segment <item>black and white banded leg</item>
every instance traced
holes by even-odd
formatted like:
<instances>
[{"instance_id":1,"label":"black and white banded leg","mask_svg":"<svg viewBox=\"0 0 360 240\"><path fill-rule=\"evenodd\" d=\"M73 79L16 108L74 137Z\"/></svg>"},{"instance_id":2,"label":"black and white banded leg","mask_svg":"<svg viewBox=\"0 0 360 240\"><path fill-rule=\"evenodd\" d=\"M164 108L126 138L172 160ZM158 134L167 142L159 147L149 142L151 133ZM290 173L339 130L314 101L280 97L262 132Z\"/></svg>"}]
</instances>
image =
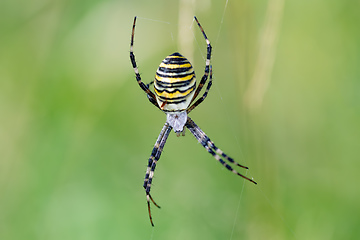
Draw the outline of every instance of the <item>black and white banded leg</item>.
<instances>
[{"instance_id":1,"label":"black and white banded leg","mask_svg":"<svg viewBox=\"0 0 360 240\"><path fill-rule=\"evenodd\" d=\"M207 47L207 54L205 67L205 71L197 88L191 101L191 102L194 101L202 89L204 85L205 84L209 74L210 64L212 47L209 40L206 35L204 31L197 18L194 15L194 18L196 21L206 41Z\"/></svg>"},{"instance_id":2,"label":"black and white banded leg","mask_svg":"<svg viewBox=\"0 0 360 240\"><path fill-rule=\"evenodd\" d=\"M149 216L152 226L154 226L151 215L150 200L151 200L156 207L160 208L160 207L153 199L150 194L151 185L155 170L157 162L159 159L167 139L172 128L168 123L165 123L154 146L153 150L149 159L143 186L145 188L147 201Z\"/></svg>"},{"instance_id":3,"label":"black and white banded leg","mask_svg":"<svg viewBox=\"0 0 360 240\"><path fill-rule=\"evenodd\" d=\"M224 152L215 146L215 145L205 133L196 125L192 119L188 117L187 120L186 125L185 125L195 137L209 153L227 169L230 171L255 184L257 184L255 181L239 173L223 160L223 158L227 160L229 162L235 165L243 168L248 169L248 167L242 165L234 161L231 157L227 156Z\"/></svg>"},{"instance_id":4,"label":"black and white banded leg","mask_svg":"<svg viewBox=\"0 0 360 240\"><path fill-rule=\"evenodd\" d=\"M130 50L130 58L136 77L136 79L138 83L142 90L146 93L148 98L150 102L158 108L159 108L158 104L157 103L156 98L154 94L149 88L149 84L147 85L146 85L142 82L136 62L134 53L133 52L134 38L135 30L135 26L137 17L135 15L133 23L131 39Z\"/></svg>"},{"instance_id":5,"label":"black and white banded leg","mask_svg":"<svg viewBox=\"0 0 360 240\"><path fill-rule=\"evenodd\" d=\"M168 128L169 125L167 124L165 124L162 129L157 139L153 149L150 158L149 156L148 164L145 176L143 187L146 189L149 180L149 176L154 159L156 155L159 150L160 143L163 138L167 128ZM157 206L158 206L154 201L152 202ZM151 196L150 198L152 199Z\"/></svg>"},{"instance_id":6,"label":"black and white banded leg","mask_svg":"<svg viewBox=\"0 0 360 240\"><path fill-rule=\"evenodd\" d=\"M210 76L209 81L207 85L207 87L204 93L201 98L199 98L196 102L192 104L192 106L187 109L187 114L188 114L201 103L204 101L207 96L208 93L212 85L212 67L210 64Z\"/></svg>"}]
</instances>

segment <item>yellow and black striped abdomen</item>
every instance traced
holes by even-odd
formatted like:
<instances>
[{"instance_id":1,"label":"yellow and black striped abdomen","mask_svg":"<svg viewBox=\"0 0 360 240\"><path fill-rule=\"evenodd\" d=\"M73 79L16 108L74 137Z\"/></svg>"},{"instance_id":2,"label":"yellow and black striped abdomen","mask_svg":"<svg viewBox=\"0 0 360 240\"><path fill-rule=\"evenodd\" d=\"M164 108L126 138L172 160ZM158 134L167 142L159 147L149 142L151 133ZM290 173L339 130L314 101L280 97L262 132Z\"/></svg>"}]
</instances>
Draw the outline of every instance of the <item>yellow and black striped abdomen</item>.
<instances>
[{"instance_id":1,"label":"yellow and black striped abdomen","mask_svg":"<svg viewBox=\"0 0 360 240\"><path fill-rule=\"evenodd\" d=\"M163 60L160 65L155 75L154 88L157 101L161 109L166 112L180 112L186 110L190 103L193 96L195 92L196 84L196 80L194 71L191 64L185 57L180 54L176 52L170 55Z\"/></svg>"}]
</instances>

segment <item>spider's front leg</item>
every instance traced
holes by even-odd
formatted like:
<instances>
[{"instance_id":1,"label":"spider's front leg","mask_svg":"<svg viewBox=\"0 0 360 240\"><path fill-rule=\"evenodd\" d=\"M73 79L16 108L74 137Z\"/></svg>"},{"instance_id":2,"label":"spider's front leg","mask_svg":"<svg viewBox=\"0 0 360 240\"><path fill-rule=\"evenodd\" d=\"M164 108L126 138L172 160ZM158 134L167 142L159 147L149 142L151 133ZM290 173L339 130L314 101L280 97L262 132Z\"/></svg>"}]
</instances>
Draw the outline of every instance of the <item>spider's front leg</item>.
<instances>
[{"instance_id":1,"label":"spider's front leg","mask_svg":"<svg viewBox=\"0 0 360 240\"><path fill-rule=\"evenodd\" d=\"M203 75L199 84L191 101L192 102L194 101L202 89L207 80L209 73L211 67L210 66L211 56L212 48L211 44L204 31L201 25L196 17L194 15L194 18L196 21L206 41L207 47L207 55L205 64L205 68L204 75Z\"/></svg>"},{"instance_id":2,"label":"spider's front leg","mask_svg":"<svg viewBox=\"0 0 360 240\"><path fill-rule=\"evenodd\" d=\"M142 81L136 62L135 57L133 50L134 40L135 31L136 21L137 17L134 17L134 21L133 23L131 39L130 48L130 60L134 70L136 78L137 81L142 90L146 93L149 100L152 104L158 108L159 108L158 104L157 103L156 98L153 92L150 91L149 86L150 84L145 85Z\"/></svg>"},{"instance_id":3,"label":"spider's front leg","mask_svg":"<svg viewBox=\"0 0 360 240\"><path fill-rule=\"evenodd\" d=\"M150 200L152 201L154 205L160 208L160 207L153 199L150 194L151 185L153 177L157 162L159 159L161 155L163 149L172 127L166 122L162 129L156 142L154 146L153 150L149 159L145 177L143 187L145 188L147 201L149 215L150 221L152 226L154 226L152 219L150 205Z\"/></svg>"},{"instance_id":4,"label":"spider's front leg","mask_svg":"<svg viewBox=\"0 0 360 240\"><path fill-rule=\"evenodd\" d=\"M200 98L187 109L187 114L188 114L196 107L205 100L212 85L212 65L210 65L210 77L209 81L207 85L207 87L201 98Z\"/></svg>"}]
</instances>

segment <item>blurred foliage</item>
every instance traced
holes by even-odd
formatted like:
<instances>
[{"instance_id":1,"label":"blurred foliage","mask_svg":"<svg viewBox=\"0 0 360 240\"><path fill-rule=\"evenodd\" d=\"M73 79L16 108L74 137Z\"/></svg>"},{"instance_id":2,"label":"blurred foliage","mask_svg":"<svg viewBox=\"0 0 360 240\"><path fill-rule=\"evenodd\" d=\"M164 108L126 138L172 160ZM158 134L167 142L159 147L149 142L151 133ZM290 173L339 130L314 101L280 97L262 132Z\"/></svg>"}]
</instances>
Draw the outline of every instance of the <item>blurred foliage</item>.
<instances>
[{"instance_id":1,"label":"blurred foliage","mask_svg":"<svg viewBox=\"0 0 360 240\"><path fill-rule=\"evenodd\" d=\"M223 15L226 1L198 0L193 7L214 47L213 56L214 84L208 99L190 115L221 149L251 169L244 173L255 179L258 185L246 182L220 166L187 131L187 137L177 138L171 133L157 168L151 194L163 208L153 210L155 229L150 226L142 183L148 158L166 117L151 105L136 83L129 59L129 45L133 16L140 16L136 31L135 53L144 82L151 82L158 65L164 57L177 50L178 4L170 1L82 1L6 0L0 2L0 240L29 239L239 239L360 239L360 193L357 189L360 149L360 58L359 3L352 1L287 1L284 6L275 48L275 57L272 72L266 76L270 81L261 106L255 111L250 111L243 97L256 69L269 1L229 1ZM193 63L199 79L204 65L205 44L198 29L191 27L196 44Z\"/></svg>"}]
</instances>

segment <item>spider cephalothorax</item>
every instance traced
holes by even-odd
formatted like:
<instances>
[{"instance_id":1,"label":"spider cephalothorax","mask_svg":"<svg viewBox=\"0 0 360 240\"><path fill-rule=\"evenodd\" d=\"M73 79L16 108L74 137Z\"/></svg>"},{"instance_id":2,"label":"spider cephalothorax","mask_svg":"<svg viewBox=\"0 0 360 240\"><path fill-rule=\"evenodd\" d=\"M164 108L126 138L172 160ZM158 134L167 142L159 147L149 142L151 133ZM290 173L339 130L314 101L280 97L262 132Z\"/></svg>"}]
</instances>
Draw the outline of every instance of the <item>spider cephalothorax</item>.
<instances>
[{"instance_id":1,"label":"spider cephalothorax","mask_svg":"<svg viewBox=\"0 0 360 240\"><path fill-rule=\"evenodd\" d=\"M239 173L231 167L228 163L247 169L248 168L236 162L215 146L208 136L187 115L205 99L212 84L212 66L210 65L211 53L211 44L196 17L194 17L205 39L207 46L207 54L204 73L197 88L196 85L196 80L194 71L190 62L183 56L179 53L175 52L164 59L159 66L156 72L154 83L154 94L149 88L149 84L145 85L142 81L137 66L133 50L136 16L133 23L130 48L130 58L136 77L137 82L147 95L150 102L165 113L167 114L167 120L160 133L149 159L143 187L146 193L149 216L152 226L154 226L151 215L150 206L150 199L155 206L159 207L152 198L150 194L150 190L155 168L167 139L172 128L178 136L184 132L186 126L195 137L209 153L227 169L249 181L256 183L255 181ZM207 80L209 76L209 80L206 89L202 96L195 101Z\"/></svg>"}]
</instances>

